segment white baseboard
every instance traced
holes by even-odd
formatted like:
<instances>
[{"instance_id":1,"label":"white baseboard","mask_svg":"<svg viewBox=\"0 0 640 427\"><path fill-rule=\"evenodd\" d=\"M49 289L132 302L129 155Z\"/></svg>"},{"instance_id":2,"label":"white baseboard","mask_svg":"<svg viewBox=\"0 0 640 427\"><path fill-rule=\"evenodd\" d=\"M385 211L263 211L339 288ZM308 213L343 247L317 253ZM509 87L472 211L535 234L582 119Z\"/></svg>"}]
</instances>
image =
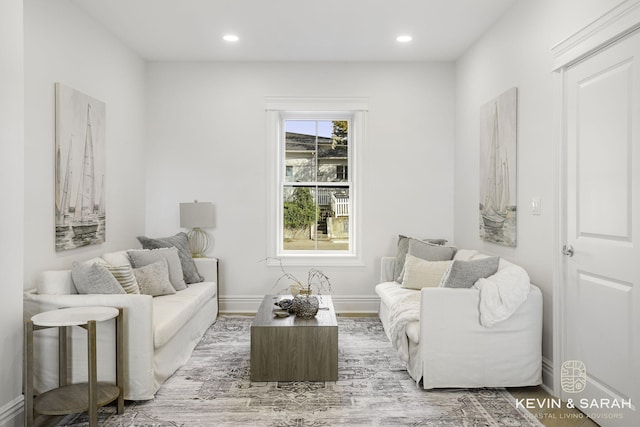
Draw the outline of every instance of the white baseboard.
<instances>
[{"instance_id":1,"label":"white baseboard","mask_svg":"<svg viewBox=\"0 0 640 427\"><path fill-rule=\"evenodd\" d=\"M20 395L13 400L2 407L0 407L0 427L18 427L24 425L24 396Z\"/></svg>"},{"instance_id":2,"label":"white baseboard","mask_svg":"<svg viewBox=\"0 0 640 427\"><path fill-rule=\"evenodd\" d=\"M377 313L380 299L376 295L362 296L336 295L332 297L336 313L363 314L368 314ZM264 297L263 295L247 296L237 296L229 295L227 296L220 296L219 300L221 313L235 314L238 313L256 313Z\"/></svg>"},{"instance_id":3,"label":"white baseboard","mask_svg":"<svg viewBox=\"0 0 640 427\"><path fill-rule=\"evenodd\" d=\"M542 376L543 382L541 386L546 392L555 397L553 387L554 379L553 370L554 372L553 366L553 362L547 358L543 357L542 364Z\"/></svg>"}]
</instances>

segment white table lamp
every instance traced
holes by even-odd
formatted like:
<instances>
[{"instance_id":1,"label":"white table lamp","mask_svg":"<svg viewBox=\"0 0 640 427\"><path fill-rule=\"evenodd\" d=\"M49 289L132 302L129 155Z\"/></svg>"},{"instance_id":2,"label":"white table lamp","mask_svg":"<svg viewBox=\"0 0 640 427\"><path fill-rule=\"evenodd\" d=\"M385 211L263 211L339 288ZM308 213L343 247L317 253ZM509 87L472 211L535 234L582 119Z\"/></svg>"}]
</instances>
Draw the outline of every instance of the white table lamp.
<instances>
[{"instance_id":1,"label":"white table lamp","mask_svg":"<svg viewBox=\"0 0 640 427\"><path fill-rule=\"evenodd\" d=\"M188 235L189 243L193 258L203 257L210 245L210 236L202 229L209 228L213 228L214 224L214 205L210 202L198 202L197 200L192 203L180 203L180 226L184 228L192 228Z\"/></svg>"}]
</instances>

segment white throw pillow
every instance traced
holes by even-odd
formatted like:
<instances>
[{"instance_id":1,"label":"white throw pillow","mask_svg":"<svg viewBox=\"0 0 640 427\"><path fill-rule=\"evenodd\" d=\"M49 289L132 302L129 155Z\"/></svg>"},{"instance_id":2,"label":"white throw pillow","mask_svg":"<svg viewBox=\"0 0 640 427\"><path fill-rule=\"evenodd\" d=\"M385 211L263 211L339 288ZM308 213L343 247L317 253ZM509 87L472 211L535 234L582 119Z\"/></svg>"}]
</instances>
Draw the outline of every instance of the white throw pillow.
<instances>
[{"instance_id":1,"label":"white throw pillow","mask_svg":"<svg viewBox=\"0 0 640 427\"><path fill-rule=\"evenodd\" d=\"M104 253L100 256L104 260L109 264L115 266L128 265L132 266L130 260L126 250Z\"/></svg>"},{"instance_id":2,"label":"white throw pillow","mask_svg":"<svg viewBox=\"0 0 640 427\"><path fill-rule=\"evenodd\" d=\"M451 267L453 261L427 261L408 254L405 262L403 279L402 283L402 287L406 288L419 290L425 287L439 287L446 274Z\"/></svg>"},{"instance_id":3,"label":"white throw pillow","mask_svg":"<svg viewBox=\"0 0 640 427\"><path fill-rule=\"evenodd\" d=\"M37 293L41 295L47 294L50 295L61 295L76 294L78 293L73 283L71 274L71 270L61 270L57 271L44 271L39 274L37 281Z\"/></svg>"}]
</instances>

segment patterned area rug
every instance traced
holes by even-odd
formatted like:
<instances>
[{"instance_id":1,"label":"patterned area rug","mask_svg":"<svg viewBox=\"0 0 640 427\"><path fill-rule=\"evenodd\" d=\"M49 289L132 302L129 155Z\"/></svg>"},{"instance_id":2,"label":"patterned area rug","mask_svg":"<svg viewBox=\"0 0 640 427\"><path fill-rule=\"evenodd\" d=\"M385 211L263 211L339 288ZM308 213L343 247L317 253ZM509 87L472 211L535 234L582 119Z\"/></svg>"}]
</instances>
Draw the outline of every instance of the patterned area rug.
<instances>
[{"instance_id":1,"label":"patterned area rug","mask_svg":"<svg viewBox=\"0 0 640 427\"><path fill-rule=\"evenodd\" d=\"M207 332L186 365L177 371L162 387L152 401L127 402L124 415L116 415L112 406L100 409L100 425L113 426L314 426L541 426L527 411L516 409L512 396L504 389L482 389L478 390L454 389L427 391L417 386L407 373L388 340L378 318L339 318L339 380L335 382L250 382L250 326L252 318L239 316L222 316ZM56 425L87 426L87 416L82 414L66 417Z\"/></svg>"}]
</instances>

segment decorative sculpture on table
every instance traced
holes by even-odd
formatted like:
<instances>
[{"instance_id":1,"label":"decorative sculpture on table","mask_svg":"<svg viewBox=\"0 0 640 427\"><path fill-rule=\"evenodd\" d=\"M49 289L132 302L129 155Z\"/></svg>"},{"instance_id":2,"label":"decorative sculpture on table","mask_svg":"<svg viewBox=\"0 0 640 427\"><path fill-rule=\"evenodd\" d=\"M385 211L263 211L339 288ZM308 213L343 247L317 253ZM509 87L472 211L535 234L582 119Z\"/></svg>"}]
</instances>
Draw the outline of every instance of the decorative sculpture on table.
<instances>
[{"instance_id":1,"label":"decorative sculpture on table","mask_svg":"<svg viewBox=\"0 0 640 427\"><path fill-rule=\"evenodd\" d=\"M308 270L306 284L293 275L285 270L281 260L276 258L270 258L279 261L282 274L273 285L276 286L283 281L289 282L289 286L281 290L279 293L288 292L294 297L290 300L286 299L276 303L281 309L285 309L294 314L300 318L314 318L318 311L320 306L320 300L322 293L326 293L331 291L331 283L328 277L320 270L313 268ZM315 289L317 296L312 293Z\"/></svg>"}]
</instances>

